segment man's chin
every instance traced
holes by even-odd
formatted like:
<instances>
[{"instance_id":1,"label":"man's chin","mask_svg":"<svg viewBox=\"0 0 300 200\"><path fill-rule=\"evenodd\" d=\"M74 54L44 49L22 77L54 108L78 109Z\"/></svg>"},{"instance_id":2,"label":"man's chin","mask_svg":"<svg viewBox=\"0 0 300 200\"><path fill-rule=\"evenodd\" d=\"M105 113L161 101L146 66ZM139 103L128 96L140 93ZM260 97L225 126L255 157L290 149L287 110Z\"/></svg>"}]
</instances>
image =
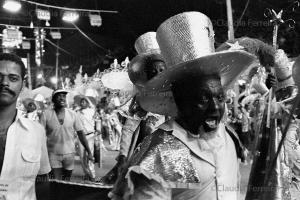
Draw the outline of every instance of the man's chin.
<instances>
[{"instance_id":1,"label":"man's chin","mask_svg":"<svg viewBox=\"0 0 300 200\"><path fill-rule=\"evenodd\" d=\"M10 98L1 97L0 99L0 103L1 107L9 106L10 105L17 102L15 101L17 100Z\"/></svg>"},{"instance_id":2,"label":"man's chin","mask_svg":"<svg viewBox=\"0 0 300 200\"><path fill-rule=\"evenodd\" d=\"M211 132L217 130L219 126L220 122L215 122L217 123L211 124L204 123L203 128L205 132Z\"/></svg>"}]
</instances>

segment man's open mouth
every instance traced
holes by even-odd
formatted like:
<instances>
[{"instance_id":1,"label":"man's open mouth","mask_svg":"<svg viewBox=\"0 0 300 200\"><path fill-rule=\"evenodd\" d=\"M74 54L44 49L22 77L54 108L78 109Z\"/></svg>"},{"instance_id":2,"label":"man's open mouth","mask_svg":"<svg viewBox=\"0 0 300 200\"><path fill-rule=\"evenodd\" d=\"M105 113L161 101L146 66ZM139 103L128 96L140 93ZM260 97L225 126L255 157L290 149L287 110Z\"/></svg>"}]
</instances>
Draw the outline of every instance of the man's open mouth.
<instances>
[{"instance_id":1,"label":"man's open mouth","mask_svg":"<svg viewBox=\"0 0 300 200\"><path fill-rule=\"evenodd\" d=\"M216 129L218 127L219 121L217 117L209 117L211 118L207 118L205 121L205 123L209 128L213 129Z\"/></svg>"}]
</instances>

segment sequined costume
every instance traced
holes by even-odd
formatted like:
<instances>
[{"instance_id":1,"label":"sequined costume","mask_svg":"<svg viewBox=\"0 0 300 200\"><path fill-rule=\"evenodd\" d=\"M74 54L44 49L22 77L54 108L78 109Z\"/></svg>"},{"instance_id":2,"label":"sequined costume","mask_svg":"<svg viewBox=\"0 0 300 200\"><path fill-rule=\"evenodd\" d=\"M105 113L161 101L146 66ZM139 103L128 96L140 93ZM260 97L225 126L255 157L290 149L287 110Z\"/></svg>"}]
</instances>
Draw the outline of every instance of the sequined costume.
<instances>
[{"instance_id":1,"label":"sequined costume","mask_svg":"<svg viewBox=\"0 0 300 200\"><path fill-rule=\"evenodd\" d=\"M220 124L216 136L210 140L203 139L192 136L177 123L171 120L160 126L158 130L146 138L143 142L136 150L130 160L128 166L128 172L124 170L122 176L118 180L112 192L113 199L147 199L191 199L195 200L210 199L215 199L234 200L238 198L238 193L239 189L238 182L238 161L234 143L231 136L226 132L224 124ZM126 173L127 182L124 178Z\"/></svg>"}]
</instances>

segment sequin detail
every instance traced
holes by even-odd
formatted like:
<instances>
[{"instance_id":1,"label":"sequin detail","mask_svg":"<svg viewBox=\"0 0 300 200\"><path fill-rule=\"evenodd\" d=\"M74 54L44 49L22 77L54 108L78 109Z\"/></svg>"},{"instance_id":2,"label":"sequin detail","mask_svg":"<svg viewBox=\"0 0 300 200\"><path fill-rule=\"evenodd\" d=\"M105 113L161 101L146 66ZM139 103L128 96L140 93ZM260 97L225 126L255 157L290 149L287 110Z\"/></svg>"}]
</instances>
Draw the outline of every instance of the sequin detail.
<instances>
[{"instance_id":1,"label":"sequin detail","mask_svg":"<svg viewBox=\"0 0 300 200\"><path fill-rule=\"evenodd\" d=\"M166 181L170 182L191 183L200 183L200 179L193 165L193 162L190 151L183 143L171 134L162 130L159 130L145 138L143 143L138 147L132 157L130 162L130 166L140 166L141 169L146 171L160 176Z\"/></svg>"}]
</instances>

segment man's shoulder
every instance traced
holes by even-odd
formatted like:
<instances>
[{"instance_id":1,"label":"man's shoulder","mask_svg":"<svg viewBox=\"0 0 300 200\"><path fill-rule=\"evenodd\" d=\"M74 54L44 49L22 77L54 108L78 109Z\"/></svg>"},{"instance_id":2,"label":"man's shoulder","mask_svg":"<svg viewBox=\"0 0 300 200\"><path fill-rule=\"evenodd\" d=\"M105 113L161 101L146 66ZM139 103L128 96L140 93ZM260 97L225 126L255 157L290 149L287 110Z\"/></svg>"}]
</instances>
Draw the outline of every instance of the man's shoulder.
<instances>
[{"instance_id":1,"label":"man's shoulder","mask_svg":"<svg viewBox=\"0 0 300 200\"><path fill-rule=\"evenodd\" d=\"M78 112L75 111L71 109L67 108L65 108L65 112L70 114L71 115L76 116L74 115L78 115Z\"/></svg>"},{"instance_id":2,"label":"man's shoulder","mask_svg":"<svg viewBox=\"0 0 300 200\"><path fill-rule=\"evenodd\" d=\"M161 155L161 153L166 151L184 149L188 149L181 141L174 136L173 136L171 131L166 131L162 129L157 129L156 131L144 138L143 142L138 146L135 153L139 154L148 155L146 154L153 155L159 152Z\"/></svg>"},{"instance_id":3,"label":"man's shoulder","mask_svg":"<svg viewBox=\"0 0 300 200\"><path fill-rule=\"evenodd\" d=\"M42 113L44 115L48 115L54 112L55 111L51 108L49 108L45 109Z\"/></svg>"},{"instance_id":4,"label":"man's shoulder","mask_svg":"<svg viewBox=\"0 0 300 200\"><path fill-rule=\"evenodd\" d=\"M172 131L167 131L162 129L158 129L150 135L144 139L143 143L138 147L133 155L130 159L130 166L137 166L142 169L146 172L157 175L161 176L164 180L168 182L197 183L200 181L198 177L197 173L194 167L191 152L188 147L172 134Z\"/></svg>"},{"instance_id":5,"label":"man's shoulder","mask_svg":"<svg viewBox=\"0 0 300 200\"><path fill-rule=\"evenodd\" d=\"M39 134L45 132L45 129L44 128L39 122L35 121L32 120L24 117L19 117L19 119L21 123L21 125L25 127L28 131L28 132L32 134L37 134L35 133Z\"/></svg>"},{"instance_id":6,"label":"man's shoulder","mask_svg":"<svg viewBox=\"0 0 300 200\"><path fill-rule=\"evenodd\" d=\"M176 137L172 135L172 131L168 131L158 128L160 129L155 130L150 136L151 136L151 140L158 140L160 142L164 142L172 140L179 141L181 141L176 138Z\"/></svg>"}]
</instances>

